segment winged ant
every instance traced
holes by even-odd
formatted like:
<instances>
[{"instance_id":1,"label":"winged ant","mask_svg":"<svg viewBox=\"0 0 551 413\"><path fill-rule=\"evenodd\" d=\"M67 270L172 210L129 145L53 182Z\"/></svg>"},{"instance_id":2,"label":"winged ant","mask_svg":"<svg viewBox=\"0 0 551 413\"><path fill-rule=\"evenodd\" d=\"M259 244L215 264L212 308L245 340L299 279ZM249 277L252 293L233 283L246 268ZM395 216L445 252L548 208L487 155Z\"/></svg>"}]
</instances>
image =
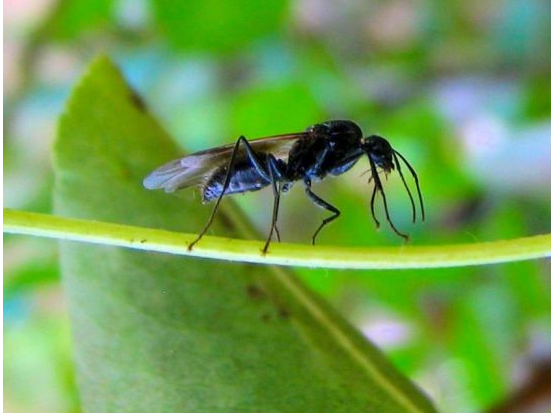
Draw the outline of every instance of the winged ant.
<instances>
[{"instance_id":1,"label":"winged ant","mask_svg":"<svg viewBox=\"0 0 551 413\"><path fill-rule=\"evenodd\" d=\"M414 179L423 221L425 212L417 175L410 163L383 138L376 135L364 137L359 125L347 120L332 120L310 126L303 132L272 136L249 141L242 135L235 143L201 151L170 162L156 169L142 181L146 189L163 189L168 192L195 186L201 188L203 202L216 201L206 224L195 240L188 246L189 251L200 240L210 227L224 195L256 191L268 186L272 187L274 199L270 231L262 251L266 253L274 233L280 241L277 223L281 193L287 192L296 181L303 181L307 195L313 203L333 214L324 219L312 236L312 245L322 228L339 217L341 211L311 191L312 182L322 180L328 175L338 176L352 168L363 154L367 157L374 186L370 202L371 214L378 229L380 223L375 214L374 205L377 193L381 193L387 222L397 235L407 240L408 236L397 229L391 219L383 186L377 167L387 174L396 169L405 187L411 203L412 221L416 221L416 205L401 169L400 160L404 162Z\"/></svg>"}]
</instances>

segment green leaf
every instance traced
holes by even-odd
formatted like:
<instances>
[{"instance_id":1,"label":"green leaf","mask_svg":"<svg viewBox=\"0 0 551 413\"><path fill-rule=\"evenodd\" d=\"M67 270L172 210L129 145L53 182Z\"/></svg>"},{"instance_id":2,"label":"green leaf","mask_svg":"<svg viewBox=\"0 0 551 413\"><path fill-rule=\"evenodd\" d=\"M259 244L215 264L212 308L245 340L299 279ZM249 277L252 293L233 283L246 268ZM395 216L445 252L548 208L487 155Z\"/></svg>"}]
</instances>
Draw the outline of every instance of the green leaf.
<instances>
[{"instance_id":1,"label":"green leaf","mask_svg":"<svg viewBox=\"0 0 551 413\"><path fill-rule=\"evenodd\" d=\"M67 291L75 345L74 350L83 408L87 411L292 412L304 411L353 412L434 412L429 401L387 361L385 357L323 302L283 269L209 261L113 247L61 242L61 271ZM156 166L178 155L178 150L125 83L120 74L107 58L101 57L94 62L89 72L74 92L59 125L59 134L55 146L55 211L61 215L183 231L197 231L209 210L184 192L185 199L144 190L141 185L142 177ZM232 236L245 231L230 203L217 220L216 232L227 230Z\"/></svg>"}]
</instances>

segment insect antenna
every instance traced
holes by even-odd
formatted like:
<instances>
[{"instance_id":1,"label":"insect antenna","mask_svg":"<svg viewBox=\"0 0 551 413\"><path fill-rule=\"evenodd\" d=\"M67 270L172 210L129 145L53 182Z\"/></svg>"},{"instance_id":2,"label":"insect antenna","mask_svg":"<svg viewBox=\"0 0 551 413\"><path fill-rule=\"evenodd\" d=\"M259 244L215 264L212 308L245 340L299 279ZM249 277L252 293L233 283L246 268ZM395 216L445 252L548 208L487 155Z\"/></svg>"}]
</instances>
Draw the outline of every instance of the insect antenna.
<instances>
[{"instance_id":1,"label":"insect antenna","mask_svg":"<svg viewBox=\"0 0 551 413\"><path fill-rule=\"evenodd\" d=\"M396 153L392 153L396 164L396 168L408 194L411 203L412 209L412 222L415 223L416 221L416 207L411 192L403 175L399 161L398 156L397 158Z\"/></svg>"},{"instance_id":2,"label":"insect antenna","mask_svg":"<svg viewBox=\"0 0 551 413\"><path fill-rule=\"evenodd\" d=\"M406 165L413 177L415 181L418 196L421 208L422 221L425 221L425 213L423 201L420 189L419 182L417 175L413 168L410 164L398 151L394 150L393 149L394 154L398 156L404 161Z\"/></svg>"},{"instance_id":3,"label":"insect antenna","mask_svg":"<svg viewBox=\"0 0 551 413\"><path fill-rule=\"evenodd\" d=\"M400 232L394 225L390 217L387 204L386 197L383 187L374 162L367 153L371 168L372 172L372 176L375 182L375 187L371 202L372 215L375 219L373 208L373 204L375 196L375 193L378 189L383 199L383 202L386 218L391 227L396 234L403 238L407 241L410 237L408 235ZM376 220L377 224L379 222Z\"/></svg>"}]
</instances>

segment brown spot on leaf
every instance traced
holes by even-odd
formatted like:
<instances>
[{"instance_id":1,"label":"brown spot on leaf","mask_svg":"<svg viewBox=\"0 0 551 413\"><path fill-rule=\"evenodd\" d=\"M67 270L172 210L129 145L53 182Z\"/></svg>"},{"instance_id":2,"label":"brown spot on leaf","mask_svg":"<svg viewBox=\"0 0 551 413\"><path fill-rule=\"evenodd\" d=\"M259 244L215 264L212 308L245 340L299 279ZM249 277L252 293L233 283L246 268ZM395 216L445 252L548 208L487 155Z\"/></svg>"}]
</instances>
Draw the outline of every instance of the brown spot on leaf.
<instances>
[{"instance_id":1,"label":"brown spot on leaf","mask_svg":"<svg viewBox=\"0 0 551 413\"><path fill-rule=\"evenodd\" d=\"M249 284L246 289L247 293L251 298L256 299L263 299L266 297L266 293L257 285L253 284Z\"/></svg>"},{"instance_id":2,"label":"brown spot on leaf","mask_svg":"<svg viewBox=\"0 0 551 413\"><path fill-rule=\"evenodd\" d=\"M278 314L280 318L285 319L289 317L290 316L290 312L285 308L283 307L279 307L278 310Z\"/></svg>"}]
</instances>

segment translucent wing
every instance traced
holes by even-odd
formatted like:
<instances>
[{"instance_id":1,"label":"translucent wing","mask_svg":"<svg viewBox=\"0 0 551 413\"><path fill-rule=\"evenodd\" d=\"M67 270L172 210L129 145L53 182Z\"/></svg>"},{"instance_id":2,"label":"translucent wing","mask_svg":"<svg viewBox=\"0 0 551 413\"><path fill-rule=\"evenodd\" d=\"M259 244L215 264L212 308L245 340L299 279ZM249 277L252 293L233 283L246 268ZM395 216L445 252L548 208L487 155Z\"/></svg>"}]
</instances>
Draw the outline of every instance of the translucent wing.
<instances>
[{"instance_id":1,"label":"translucent wing","mask_svg":"<svg viewBox=\"0 0 551 413\"><path fill-rule=\"evenodd\" d=\"M222 146L198 152L167 163L155 170L143 180L143 184L146 189L163 189L167 192L172 192L176 190L198 185L200 185L217 169L221 166L229 163L235 144L233 143ZM252 147L256 152L263 153L269 153L280 159L286 160L290 150L295 141L302 136L306 136L306 132L273 136L250 141L249 142ZM245 150L241 144L238 155L241 158L245 156Z\"/></svg>"}]
</instances>

